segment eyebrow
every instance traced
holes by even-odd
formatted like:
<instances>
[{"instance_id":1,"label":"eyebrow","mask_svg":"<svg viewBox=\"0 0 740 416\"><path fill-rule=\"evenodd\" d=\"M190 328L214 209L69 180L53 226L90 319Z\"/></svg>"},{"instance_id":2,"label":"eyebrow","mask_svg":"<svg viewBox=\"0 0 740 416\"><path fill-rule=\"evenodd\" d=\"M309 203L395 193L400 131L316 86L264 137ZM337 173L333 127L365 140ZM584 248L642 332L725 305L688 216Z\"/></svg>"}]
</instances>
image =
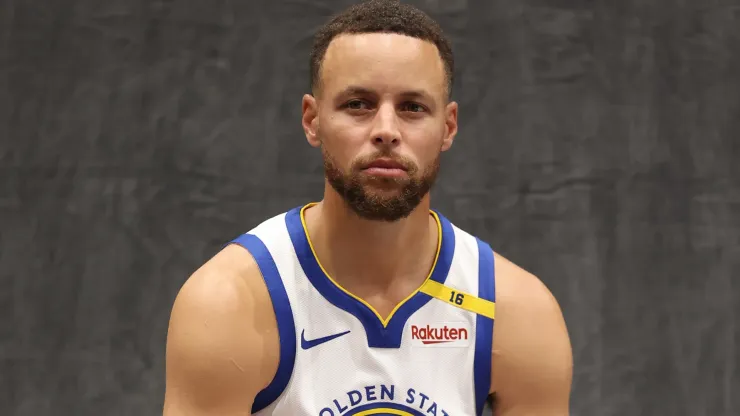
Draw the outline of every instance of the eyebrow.
<instances>
[{"instance_id":1,"label":"eyebrow","mask_svg":"<svg viewBox=\"0 0 740 416\"><path fill-rule=\"evenodd\" d=\"M356 95L377 95L377 93L369 89L363 87L357 86L349 86L343 90L339 95L341 96ZM432 100L432 96L423 90L408 90L401 92L400 96L407 99L423 99Z\"/></svg>"}]
</instances>

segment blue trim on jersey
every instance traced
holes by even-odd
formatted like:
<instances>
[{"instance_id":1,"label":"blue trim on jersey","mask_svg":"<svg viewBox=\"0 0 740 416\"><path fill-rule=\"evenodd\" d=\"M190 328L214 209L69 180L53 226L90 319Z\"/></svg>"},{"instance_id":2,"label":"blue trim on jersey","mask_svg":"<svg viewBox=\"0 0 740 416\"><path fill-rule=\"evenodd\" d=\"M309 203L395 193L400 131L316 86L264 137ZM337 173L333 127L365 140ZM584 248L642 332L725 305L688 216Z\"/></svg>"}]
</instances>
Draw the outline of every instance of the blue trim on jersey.
<instances>
[{"instance_id":1,"label":"blue trim on jersey","mask_svg":"<svg viewBox=\"0 0 740 416\"><path fill-rule=\"evenodd\" d=\"M265 408L274 402L285 390L291 377L294 367L296 351L296 333L292 310L288 296L273 257L265 245L256 235L244 234L235 239L230 243L239 245L246 249L254 258L261 272L270 296L276 318L280 343L279 362L277 372L271 383L264 389L258 393L254 401L252 409L253 414Z\"/></svg>"},{"instance_id":2,"label":"blue trim on jersey","mask_svg":"<svg viewBox=\"0 0 740 416\"><path fill-rule=\"evenodd\" d=\"M285 217L286 223L294 248L303 270L311 283L322 296L335 306L355 316L363 324L366 334L369 348L400 348L404 328L408 319L418 310L433 298L423 293L418 292L399 307L385 327L380 320L372 310L336 286L322 270L312 251L301 220L301 206L288 212ZM451 223L437 212L441 225L442 231L440 252L434 269L430 278L440 283L444 283L450 268L455 248L455 236Z\"/></svg>"},{"instance_id":3,"label":"blue trim on jersey","mask_svg":"<svg viewBox=\"0 0 740 416\"><path fill-rule=\"evenodd\" d=\"M479 314L476 318L476 336L474 362L474 381L477 415L482 415L485 402L490 392L491 383L492 349L494 320ZM486 243L477 238L479 254L479 284L478 297L495 303L495 280L494 257L491 247Z\"/></svg>"}]
</instances>

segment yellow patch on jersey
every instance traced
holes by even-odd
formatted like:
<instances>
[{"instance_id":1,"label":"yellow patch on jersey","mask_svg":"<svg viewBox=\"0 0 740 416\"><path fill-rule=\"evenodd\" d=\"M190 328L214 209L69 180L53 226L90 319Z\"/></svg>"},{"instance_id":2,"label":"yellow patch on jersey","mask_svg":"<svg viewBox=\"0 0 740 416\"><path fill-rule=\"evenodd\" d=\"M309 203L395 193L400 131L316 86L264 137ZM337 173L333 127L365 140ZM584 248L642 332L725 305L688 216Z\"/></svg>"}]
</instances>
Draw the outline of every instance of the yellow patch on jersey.
<instances>
[{"instance_id":1,"label":"yellow patch on jersey","mask_svg":"<svg viewBox=\"0 0 740 416\"><path fill-rule=\"evenodd\" d=\"M411 416L414 416L411 413L401 410L385 408L379 408L377 409L373 409L360 412L355 415L359 416L378 415L378 414L385 415Z\"/></svg>"},{"instance_id":2,"label":"yellow patch on jersey","mask_svg":"<svg viewBox=\"0 0 740 416\"><path fill-rule=\"evenodd\" d=\"M420 289L421 292L454 306L489 318L494 320L495 314L495 302L479 298L471 294L456 290L433 280L427 280Z\"/></svg>"}]
</instances>

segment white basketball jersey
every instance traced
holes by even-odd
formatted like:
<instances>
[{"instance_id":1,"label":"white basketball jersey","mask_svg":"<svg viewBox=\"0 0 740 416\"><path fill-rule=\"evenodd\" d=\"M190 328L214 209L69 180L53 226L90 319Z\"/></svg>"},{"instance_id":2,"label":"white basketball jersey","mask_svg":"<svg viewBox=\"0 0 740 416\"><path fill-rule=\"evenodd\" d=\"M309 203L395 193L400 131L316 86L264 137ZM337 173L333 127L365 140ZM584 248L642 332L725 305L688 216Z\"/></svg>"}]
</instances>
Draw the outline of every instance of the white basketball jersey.
<instances>
[{"instance_id":1,"label":"white basketball jersey","mask_svg":"<svg viewBox=\"0 0 740 416\"><path fill-rule=\"evenodd\" d=\"M480 415L490 388L493 323L495 302L493 252L487 244L456 227L437 212L429 213L437 220L440 237L435 264L425 283L384 319L368 304L345 290L327 275L316 257L306 230L303 212L310 204L269 219L232 242L246 248L256 260L270 294L277 321L280 343L280 359L277 373L271 384L257 396L252 411L254 415L287 416L430 415L447 416Z\"/></svg>"}]
</instances>

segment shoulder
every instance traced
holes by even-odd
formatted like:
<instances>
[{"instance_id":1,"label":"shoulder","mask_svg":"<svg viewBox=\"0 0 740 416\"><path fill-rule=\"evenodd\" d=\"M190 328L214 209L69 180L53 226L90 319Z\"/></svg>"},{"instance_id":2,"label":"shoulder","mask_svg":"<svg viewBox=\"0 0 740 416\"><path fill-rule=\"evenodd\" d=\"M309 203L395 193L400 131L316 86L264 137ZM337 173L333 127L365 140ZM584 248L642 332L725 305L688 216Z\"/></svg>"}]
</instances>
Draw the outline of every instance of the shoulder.
<instances>
[{"instance_id":1,"label":"shoulder","mask_svg":"<svg viewBox=\"0 0 740 416\"><path fill-rule=\"evenodd\" d=\"M498 253L494 253L497 300L497 304L514 308L518 311L530 313L539 313L561 315L559 304L549 289L539 278Z\"/></svg>"},{"instance_id":2,"label":"shoulder","mask_svg":"<svg viewBox=\"0 0 740 416\"><path fill-rule=\"evenodd\" d=\"M559 303L544 283L536 276L494 252L496 277L496 312L492 364L492 390L503 405L516 406L542 406L535 409L543 414L568 414L560 412L567 406L572 374L572 351L566 326Z\"/></svg>"},{"instance_id":3,"label":"shoulder","mask_svg":"<svg viewBox=\"0 0 740 416\"><path fill-rule=\"evenodd\" d=\"M182 395L202 401L204 408L212 408L218 403L233 402L232 397L253 396L270 382L277 368L279 345L276 321L267 289L256 261L244 248L231 243L203 265L189 277L180 290L173 305L168 332L166 360L167 374L166 403L180 403L176 396ZM211 387L219 384L218 390Z\"/></svg>"},{"instance_id":4,"label":"shoulder","mask_svg":"<svg viewBox=\"0 0 740 416\"><path fill-rule=\"evenodd\" d=\"M229 244L194 272L186 281L181 288L175 300L172 312L172 318L189 317L192 313L196 316L219 318L238 317L241 313L250 316L271 311L271 304L267 288L262 278L259 266L250 252L239 245Z\"/></svg>"}]
</instances>

